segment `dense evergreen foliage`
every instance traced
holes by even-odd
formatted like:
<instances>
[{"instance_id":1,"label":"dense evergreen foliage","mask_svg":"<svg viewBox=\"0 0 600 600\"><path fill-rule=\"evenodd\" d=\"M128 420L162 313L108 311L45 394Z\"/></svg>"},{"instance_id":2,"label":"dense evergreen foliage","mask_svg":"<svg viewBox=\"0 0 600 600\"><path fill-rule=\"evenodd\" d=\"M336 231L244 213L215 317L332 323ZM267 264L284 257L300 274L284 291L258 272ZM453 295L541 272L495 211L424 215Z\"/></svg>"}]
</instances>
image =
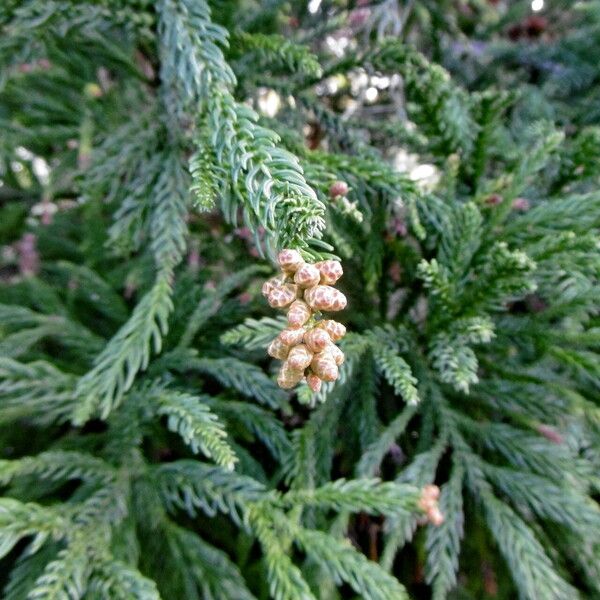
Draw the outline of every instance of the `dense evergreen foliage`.
<instances>
[{"instance_id":1,"label":"dense evergreen foliage","mask_svg":"<svg viewBox=\"0 0 600 600\"><path fill-rule=\"evenodd\" d=\"M4 0L0 7L0 462L0 582L4 599L128 599L301 600L433 598L563 600L600 597L600 420L599 393L600 203L600 1L547 0L541 13L522 0L387 0L380 2L245 0ZM275 272L275 252L297 247L309 261L339 256L346 272L338 284L350 302L337 318L347 326L340 380L313 394L304 383L291 392L278 389L266 346L285 325L259 294L262 282ZM441 526L425 523L421 490L431 483L440 486Z\"/></svg>"}]
</instances>

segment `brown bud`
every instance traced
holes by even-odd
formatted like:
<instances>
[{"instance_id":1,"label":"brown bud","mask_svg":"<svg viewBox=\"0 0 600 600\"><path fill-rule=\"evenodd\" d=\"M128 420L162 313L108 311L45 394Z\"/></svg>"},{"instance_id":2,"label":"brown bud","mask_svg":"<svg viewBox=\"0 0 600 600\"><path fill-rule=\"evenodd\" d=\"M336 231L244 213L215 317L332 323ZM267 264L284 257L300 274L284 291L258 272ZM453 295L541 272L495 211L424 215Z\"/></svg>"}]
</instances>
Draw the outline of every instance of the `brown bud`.
<instances>
[{"instance_id":1,"label":"brown bud","mask_svg":"<svg viewBox=\"0 0 600 600\"><path fill-rule=\"evenodd\" d=\"M318 285L308 289L304 292L304 299L313 310L336 311L343 310L347 304L347 300L343 293L332 287L325 285Z\"/></svg>"},{"instance_id":2,"label":"brown bud","mask_svg":"<svg viewBox=\"0 0 600 600\"><path fill-rule=\"evenodd\" d=\"M304 375L303 371L299 371L291 368L287 361L283 363L277 378L277 382L279 386L284 389L291 389L296 385L303 379Z\"/></svg>"},{"instance_id":3,"label":"brown bud","mask_svg":"<svg viewBox=\"0 0 600 600\"><path fill-rule=\"evenodd\" d=\"M294 278L294 282L303 288L312 287L319 283L321 276L319 269L314 265L304 263L295 273Z\"/></svg>"},{"instance_id":4,"label":"brown bud","mask_svg":"<svg viewBox=\"0 0 600 600\"><path fill-rule=\"evenodd\" d=\"M262 288L262 293L265 298L268 298L271 292L282 285L282 279L279 277L274 277L264 282Z\"/></svg>"},{"instance_id":5,"label":"brown bud","mask_svg":"<svg viewBox=\"0 0 600 600\"><path fill-rule=\"evenodd\" d=\"M313 353L309 351L306 345L302 344L298 344L291 349L287 359L289 365L293 370L303 371L310 365L313 357Z\"/></svg>"},{"instance_id":6,"label":"brown bud","mask_svg":"<svg viewBox=\"0 0 600 600\"><path fill-rule=\"evenodd\" d=\"M345 356L343 352L339 347L332 343L325 348L324 352L329 353L332 357L337 366L341 366L345 360Z\"/></svg>"},{"instance_id":7,"label":"brown bud","mask_svg":"<svg viewBox=\"0 0 600 600\"><path fill-rule=\"evenodd\" d=\"M305 333L304 338L304 342L312 353L317 353L323 351L331 343L331 339L326 331L318 328L313 328Z\"/></svg>"},{"instance_id":8,"label":"brown bud","mask_svg":"<svg viewBox=\"0 0 600 600\"><path fill-rule=\"evenodd\" d=\"M271 290L268 297L268 301L271 306L275 308L282 308L291 304L297 297L297 286L293 284L285 284Z\"/></svg>"},{"instance_id":9,"label":"brown bud","mask_svg":"<svg viewBox=\"0 0 600 600\"><path fill-rule=\"evenodd\" d=\"M297 250L289 249L285 249L278 253L278 262L282 269L287 272L295 272L304 262L301 255Z\"/></svg>"},{"instance_id":10,"label":"brown bud","mask_svg":"<svg viewBox=\"0 0 600 600\"><path fill-rule=\"evenodd\" d=\"M318 377L324 381L335 381L338 377L339 373L338 368L330 354L326 352L320 352L322 353L315 354L311 363L311 369Z\"/></svg>"},{"instance_id":11,"label":"brown bud","mask_svg":"<svg viewBox=\"0 0 600 600\"><path fill-rule=\"evenodd\" d=\"M302 343L305 332L305 328L291 329L293 328L288 328L281 331L279 335L279 338L281 342L290 347L295 346Z\"/></svg>"},{"instance_id":12,"label":"brown bud","mask_svg":"<svg viewBox=\"0 0 600 600\"><path fill-rule=\"evenodd\" d=\"M307 377L307 383L310 388L313 392L317 393L321 390L322 380L316 375L311 373Z\"/></svg>"},{"instance_id":13,"label":"brown bud","mask_svg":"<svg viewBox=\"0 0 600 600\"><path fill-rule=\"evenodd\" d=\"M329 335L332 341L336 342L343 338L346 332L346 327L342 324L336 321L327 319L319 322L316 327L324 329Z\"/></svg>"},{"instance_id":14,"label":"brown bud","mask_svg":"<svg viewBox=\"0 0 600 600\"><path fill-rule=\"evenodd\" d=\"M281 360L285 360L288 355L290 350L290 346L283 343L279 337L273 340L268 347L267 352L271 357Z\"/></svg>"},{"instance_id":15,"label":"brown bud","mask_svg":"<svg viewBox=\"0 0 600 600\"><path fill-rule=\"evenodd\" d=\"M295 300L290 307L287 316L288 323L291 328L296 328L301 327L310 319L312 312L309 306L303 300Z\"/></svg>"},{"instance_id":16,"label":"brown bud","mask_svg":"<svg viewBox=\"0 0 600 600\"><path fill-rule=\"evenodd\" d=\"M331 198L336 198L340 196L345 196L349 193L349 188L347 184L343 181L336 181L331 185L329 190L329 194Z\"/></svg>"},{"instance_id":17,"label":"brown bud","mask_svg":"<svg viewBox=\"0 0 600 600\"><path fill-rule=\"evenodd\" d=\"M339 261L332 260L320 261L314 265L320 273L320 283L330 285L335 284L343 274L343 269Z\"/></svg>"}]
</instances>

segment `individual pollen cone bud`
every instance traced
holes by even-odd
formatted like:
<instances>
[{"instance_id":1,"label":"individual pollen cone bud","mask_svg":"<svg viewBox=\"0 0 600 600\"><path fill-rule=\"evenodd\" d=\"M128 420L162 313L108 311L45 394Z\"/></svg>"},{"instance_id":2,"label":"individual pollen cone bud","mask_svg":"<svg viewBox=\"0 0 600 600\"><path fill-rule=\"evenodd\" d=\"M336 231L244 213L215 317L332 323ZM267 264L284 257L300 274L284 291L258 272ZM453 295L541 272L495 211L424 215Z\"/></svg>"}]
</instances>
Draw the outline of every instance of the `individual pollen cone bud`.
<instances>
[{"instance_id":1,"label":"individual pollen cone bud","mask_svg":"<svg viewBox=\"0 0 600 600\"><path fill-rule=\"evenodd\" d=\"M291 349L288 356L287 362L292 369L300 371L304 371L310 364L313 357L313 353L309 351L306 345L300 344Z\"/></svg>"},{"instance_id":2,"label":"individual pollen cone bud","mask_svg":"<svg viewBox=\"0 0 600 600\"><path fill-rule=\"evenodd\" d=\"M304 372L301 370L296 370L292 368L286 360L283 364L280 370L277 379L278 386L284 389L291 389L296 385L302 380L304 376Z\"/></svg>"},{"instance_id":3,"label":"individual pollen cone bud","mask_svg":"<svg viewBox=\"0 0 600 600\"><path fill-rule=\"evenodd\" d=\"M317 393L321 390L322 380L316 375L311 373L307 376L306 380L309 387L313 392Z\"/></svg>"},{"instance_id":4,"label":"individual pollen cone bud","mask_svg":"<svg viewBox=\"0 0 600 600\"><path fill-rule=\"evenodd\" d=\"M326 319L319 322L316 327L324 329L329 335L332 341L336 342L343 338L346 332L346 327L342 324L333 320Z\"/></svg>"},{"instance_id":5,"label":"individual pollen cone bud","mask_svg":"<svg viewBox=\"0 0 600 600\"><path fill-rule=\"evenodd\" d=\"M268 301L271 306L275 308L282 308L291 304L297 298L297 286L293 284L284 284L271 290L268 297Z\"/></svg>"},{"instance_id":6,"label":"individual pollen cone bud","mask_svg":"<svg viewBox=\"0 0 600 600\"><path fill-rule=\"evenodd\" d=\"M343 270L340 262L333 260L328 260L319 262L314 265L320 273L320 282L323 284L331 285L336 283L343 274Z\"/></svg>"},{"instance_id":7,"label":"individual pollen cone bud","mask_svg":"<svg viewBox=\"0 0 600 600\"><path fill-rule=\"evenodd\" d=\"M282 286L282 282L281 277L278 276L265 281L262 287L262 293L265 298L268 298L270 294L273 290Z\"/></svg>"},{"instance_id":8,"label":"individual pollen cone bud","mask_svg":"<svg viewBox=\"0 0 600 600\"><path fill-rule=\"evenodd\" d=\"M277 359L282 360L286 359L290 351L290 346L283 343L279 337L273 340L268 347L267 351L270 356Z\"/></svg>"},{"instance_id":9,"label":"individual pollen cone bud","mask_svg":"<svg viewBox=\"0 0 600 600\"><path fill-rule=\"evenodd\" d=\"M310 308L303 300L296 300L291 305L287 314L288 325L292 328L296 328L301 327L309 320L312 313Z\"/></svg>"},{"instance_id":10,"label":"individual pollen cone bud","mask_svg":"<svg viewBox=\"0 0 600 600\"><path fill-rule=\"evenodd\" d=\"M440 526L444 521L444 517L438 506L434 506L433 508L428 511L427 516L429 522L435 526Z\"/></svg>"},{"instance_id":11,"label":"individual pollen cone bud","mask_svg":"<svg viewBox=\"0 0 600 600\"><path fill-rule=\"evenodd\" d=\"M290 347L295 346L302 343L305 332L305 328L291 329L293 328L288 328L281 331L278 339L284 344Z\"/></svg>"},{"instance_id":12,"label":"individual pollen cone bud","mask_svg":"<svg viewBox=\"0 0 600 600\"><path fill-rule=\"evenodd\" d=\"M295 272L304 262L301 255L297 250L289 249L283 249L278 255L278 262L282 269L287 272Z\"/></svg>"},{"instance_id":13,"label":"individual pollen cone bud","mask_svg":"<svg viewBox=\"0 0 600 600\"><path fill-rule=\"evenodd\" d=\"M331 344L323 351L329 353L332 357L337 366L341 366L345 360L345 356L342 350L334 344Z\"/></svg>"},{"instance_id":14,"label":"individual pollen cone bud","mask_svg":"<svg viewBox=\"0 0 600 600\"><path fill-rule=\"evenodd\" d=\"M330 354L326 352L315 354L311 363L311 369L318 377L324 381L335 381L338 377L339 373L337 365Z\"/></svg>"},{"instance_id":15,"label":"individual pollen cone bud","mask_svg":"<svg viewBox=\"0 0 600 600\"><path fill-rule=\"evenodd\" d=\"M320 270L314 265L304 263L295 273L294 282L303 288L312 287L318 284L321 278Z\"/></svg>"},{"instance_id":16,"label":"individual pollen cone bud","mask_svg":"<svg viewBox=\"0 0 600 600\"><path fill-rule=\"evenodd\" d=\"M316 353L323 351L331 344L331 339L325 330L317 328L313 328L305 333L304 338L304 342L311 352Z\"/></svg>"},{"instance_id":17,"label":"individual pollen cone bud","mask_svg":"<svg viewBox=\"0 0 600 600\"><path fill-rule=\"evenodd\" d=\"M347 184L343 181L336 181L330 186L329 190L329 194L331 198L335 198L341 196L345 196L349 193L349 188Z\"/></svg>"},{"instance_id":18,"label":"individual pollen cone bud","mask_svg":"<svg viewBox=\"0 0 600 600\"><path fill-rule=\"evenodd\" d=\"M304 295L304 299L313 310L334 311L342 310L346 307L347 301L345 295L335 288L325 285L317 285L317 286L307 289Z\"/></svg>"}]
</instances>

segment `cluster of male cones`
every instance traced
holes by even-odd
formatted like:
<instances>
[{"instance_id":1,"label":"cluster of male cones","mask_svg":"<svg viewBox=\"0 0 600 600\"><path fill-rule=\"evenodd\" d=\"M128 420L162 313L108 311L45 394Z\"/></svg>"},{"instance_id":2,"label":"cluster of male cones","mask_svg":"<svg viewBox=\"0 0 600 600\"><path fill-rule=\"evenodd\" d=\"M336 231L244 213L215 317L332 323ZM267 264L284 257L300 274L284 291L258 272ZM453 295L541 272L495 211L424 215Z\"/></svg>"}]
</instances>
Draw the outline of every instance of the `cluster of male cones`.
<instances>
[{"instance_id":1,"label":"cluster of male cones","mask_svg":"<svg viewBox=\"0 0 600 600\"><path fill-rule=\"evenodd\" d=\"M283 361L277 380L281 388L290 389L305 379L312 391L318 392L323 381L335 381L339 375L339 366L344 362L344 353L334 344L345 335L346 329L341 323L327 319L319 319L321 311L333 312L345 309L347 301L343 293L332 287L343 274L341 263L331 259L312 264L305 262L298 250L284 249L278 254L278 262L282 270L281 274L265 282L262 291L272 308L286 308L288 325L270 344L268 350L269 355Z\"/></svg>"},{"instance_id":2,"label":"cluster of male cones","mask_svg":"<svg viewBox=\"0 0 600 600\"><path fill-rule=\"evenodd\" d=\"M422 490L421 497L419 501L419 507L425 514L427 521L436 526L442 525L444 517L438 506L438 502L440 494L440 490L438 486L431 484L425 486Z\"/></svg>"}]
</instances>

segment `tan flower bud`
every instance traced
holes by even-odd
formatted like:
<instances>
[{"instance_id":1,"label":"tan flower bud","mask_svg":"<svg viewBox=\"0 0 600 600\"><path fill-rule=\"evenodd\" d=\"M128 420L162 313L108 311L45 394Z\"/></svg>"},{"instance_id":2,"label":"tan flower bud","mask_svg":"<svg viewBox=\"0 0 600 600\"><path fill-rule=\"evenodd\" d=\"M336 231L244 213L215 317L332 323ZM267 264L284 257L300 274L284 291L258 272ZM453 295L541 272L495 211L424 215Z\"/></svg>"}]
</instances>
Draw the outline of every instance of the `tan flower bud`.
<instances>
[{"instance_id":1,"label":"tan flower bud","mask_svg":"<svg viewBox=\"0 0 600 600\"><path fill-rule=\"evenodd\" d=\"M307 264L306 263L300 267L299 267L294 276L294 282L303 288L312 287L318 284L321 278L321 274L319 270L315 265Z\"/></svg>"},{"instance_id":2,"label":"tan flower bud","mask_svg":"<svg viewBox=\"0 0 600 600\"><path fill-rule=\"evenodd\" d=\"M343 310L347 304L347 300L344 294L332 287L325 285L318 285L308 289L304 292L304 299L309 306L314 310L335 311Z\"/></svg>"},{"instance_id":3,"label":"tan flower bud","mask_svg":"<svg viewBox=\"0 0 600 600\"><path fill-rule=\"evenodd\" d=\"M316 375L311 373L307 376L306 380L308 385L313 392L317 393L321 390L322 380Z\"/></svg>"},{"instance_id":4,"label":"tan flower bud","mask_svg":"<svg viewBox=\"0 0 600 600\"><path fill-rule=\"evenodd\" d=\"M278 253L278 262L281 267L284 271L294 273L304 262L301 255L297 250L289 249L285 249Z\"/></svg>"},{"instance_id":5,"label":"tan flower bud","mask_svg":"<svg viewBox=\"0 0 600 600\"><path fill-rule=\"evenodd\" d=\"M296 328L301 327L310 319L312 312L309 306L303 300L296 300L291 305L287 315L288 323L291 328Z\"/></svg>"},{"instance_id":6,"label":"tan flower bud","mask_svg":"<svg viewBox=\"0 0 600 600\"><path fill-rule=\"evenodd\" d=\"M304 342L311 352L316 353L323 351L331 343L331 339L325 330L316 328L313 328L305 333L304 338Z\"/></svg>"},{"instance_id":7,"label":"tan flower bud","mask_svg":"<svg viewBox=\"0 0 600 600\"><path fill-rule=\"evenodd\" d=\"M265 298L269 298L270 292L279 287L283 284L282 280L280 276L274 277L264 282L262 288L262 293Z\"/></svg>"},{"instance_id":8,"label":"tan flower bud","mask_svg":"<svg viewBox=\"0 0 600 600\"><path fill-rule=\"evenodd\" d=\"M268 346L267 353L272 357L281 360L285 360L288 355L290 350L290 346L283 343L279 337L273 340Z\"/></svg>"},{"instance_id":9,"label":"tan flower bud","mask_svg":"<svg viewBox=\"0 0 600 600\"><path fill-rule=\"evenodd\" d=\"M298 289L296 285L292 284L285 284L271 290L268 297L268 301L271 306L275 308L282 308L291 304L297 297L297 293Z\"/></svg>"},{"instance_id":10,"label":"tan flower bud","mask_svg":"<svg viewBox=\"0 0 600 600\"><path fill-rule=\"evenodd\" d=\"M335 381L338 377L339 373L338 368L330 354L326 352L320 352L322 353L315 354L311 363L311 369L316 375L324 381Z\"/></svg>"},{"instance_id":11,"label":"tan flower bud","mask_svg":"<svg viewBox=\"0 0 600 600\"><path fill-rule=\"evenodd\" d=\"M287 361L282 364L277 379L278 386L284 389L291 389L301 381L304 377L304 372L296 370L290 367Z\"/></svg>"},{"instance_id":12,"label":"tan flower bud","mask_svg":"<svg viewBox=\"0 0 600 600\"><path fill-rule=\"evenodd\" d=\"M435 526L440 526L444 521L444 517L439 508L435 506L427 513L427 517L430 523Z\"/></svg>"},{"instance_id":13,"label":"tan flower bud","mask_svg":"<svg viewBox=\"0 0 600 600\"><path fill-rule=\"evenodd\" d=\"M331 285L336 283L344 273L340 262L333 260L327 260L325 261L319 262L314 265L320 273L320 280L321 284Z\"/></svg>"},{"instance_id":14,"label":"tan flower bud","mask_svg":"<svg viewBox=\"0 0 600 600\"><path fill-rule=\"evenodd\" d=\"M332 343L323 351L328 352L332 357L337 366L341 366L345 360L345 356L343 352L339 347Z\"/></svg>"},{"instance_id":15,"label":"tan flower bud","mask_svg":"<svg viewBox=\"0 0 600 600\"><path fill-rule=\"evenodd\" d=\"M291 349L287 359L289 365L293 370L303 371L310 365L313 357L313 353L309 351L306 345L302 344L298 344Z\"/></svg>"},{"instance_id":16,"label":"tan flower bud","mask_svg":"<svg viewBox=\"0 0 600 600\"><path fill-rule=\"evenodd\" d=\"M346 332L346 327L342 324L336 321L327 319L319 322L316 327L324 329L329 335L332 341L336 342L343 338Z\"/></svg>"},{"instance_id":17,"label":"tan flower bud","mask_svg":"<svg viewBox=\"0 0 600 600\"><path fill-rule=\"evenodd\" d=\"M288 328L281 331L279 335L281 342L290 347L295 346L302 343L305 332L305 328L291 329L293 328Z\"/></svg>"}]
</instances>

